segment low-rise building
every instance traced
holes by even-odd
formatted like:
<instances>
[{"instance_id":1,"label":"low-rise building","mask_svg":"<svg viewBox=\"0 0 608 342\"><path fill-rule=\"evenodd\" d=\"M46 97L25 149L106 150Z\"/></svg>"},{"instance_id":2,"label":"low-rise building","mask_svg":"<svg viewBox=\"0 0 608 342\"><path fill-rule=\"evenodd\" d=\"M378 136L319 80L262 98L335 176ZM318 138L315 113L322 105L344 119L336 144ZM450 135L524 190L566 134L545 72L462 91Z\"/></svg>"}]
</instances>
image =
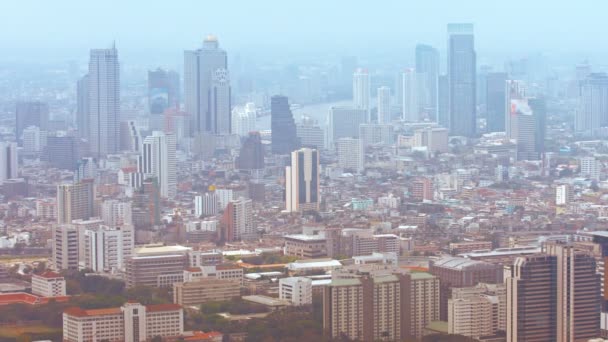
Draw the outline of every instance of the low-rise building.
<instances>
[{"instance_id":1,"label":"low-rise building","mask_svg":"<svg viewBox=\"0 0 608 342\"><path fill-rule=\"evenodd\" d=\"M195 280L182 283L175 283L173 289L174 303L184 306L193 306L212 301L223 301L232 299L240 296L240 289L241 285L239 281L211 278L200 278Z\"/></svg>"},{"instance_id":2,"label":"low-rise building","mask_svg":"<svg viewBox=\"0 0 608 342\"><path fill-rule=\"evenodd\" d=\"M296 234L292 235L287 235L284 237L285 243L285 250L284 248L285 255L306 259L322 258L327 256L326 247L326 239L324 235L317 235Z\"/></svg>"},{"instance_id":3,"label":"low-rise building","mask_svg":"<svg viewBox=\"0 0 608 342\"><path fill-rule=\"evenodd\" d=\"M279 295L280 299L286 300L290 301L293 305L297 306L306 305L312 305L312 279L307 278L303 277L290 277L286 278L279 279Z\"/></svg>"},{"instance_id":4,"label":"low-rise building","mask_svg":"<svg viewBox=\"0 0 608 342\"><path fill-rule=\"evenodd\" d=\"M39 296L46 297L55 297L66 296L66 283L64 277L56 273L49 271L47 271L40 275L34 274L32 277L32 293Z\"/></svg>"}]
</instances>

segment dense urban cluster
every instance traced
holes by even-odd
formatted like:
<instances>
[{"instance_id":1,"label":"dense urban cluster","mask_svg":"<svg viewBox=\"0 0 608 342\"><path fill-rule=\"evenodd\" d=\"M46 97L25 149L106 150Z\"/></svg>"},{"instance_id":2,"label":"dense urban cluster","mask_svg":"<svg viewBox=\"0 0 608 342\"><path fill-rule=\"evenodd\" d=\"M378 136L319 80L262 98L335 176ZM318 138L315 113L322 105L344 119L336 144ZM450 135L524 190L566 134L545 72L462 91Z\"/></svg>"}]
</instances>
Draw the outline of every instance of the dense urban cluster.
<instances>
[{"instance_id":1,"label":"dense urban cluster","mask_svg":"<svg viewBox=\"0 0 608 342\"><path fill-rule=\"evenodd\" d=\"M141 70L121 65L117 46L91 50L86 69L74 61L66 69L38 70L39 78L28 72L1 70L0 80L0 338L45 338L67 341L506 341L601 341L608 336L608 274L605 269L608 253L608 76L586 63L551 68L540 55L508 60L499 66L478 63L472 24L449 24L443 58L436 47L417 44L411 67L367 65L353 56L337 61L282 65L251 65L241 56L230 58L215 36L205 36L201 46L183 53L183 72L154 67L143 80Z\"/></svg>"}]
</instances>

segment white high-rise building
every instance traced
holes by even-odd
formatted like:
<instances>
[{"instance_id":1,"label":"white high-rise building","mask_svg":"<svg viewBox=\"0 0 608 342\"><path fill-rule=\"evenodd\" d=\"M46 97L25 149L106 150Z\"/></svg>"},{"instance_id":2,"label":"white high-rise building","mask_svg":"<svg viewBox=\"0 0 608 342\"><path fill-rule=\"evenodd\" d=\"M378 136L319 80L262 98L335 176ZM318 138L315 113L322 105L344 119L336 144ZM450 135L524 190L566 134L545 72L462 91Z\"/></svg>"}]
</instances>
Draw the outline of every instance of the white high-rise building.
<instances>
[{"instance_id":1,"label":"white high-rise building","mask_svg":"<svg viewBox=\"0 0 608 342\"><path fill-rule=\"evenodd\" d=\"M145 138L142 150L142 157L140 160L139 171L149 177L156 177L160 191L160 195L165 198L171 198L175 197L177 189L176 150L176 143L174 134L169 134L159 131L154 131L152 135Z\"/></svg>"},{"instance_id":2,"label":"white high-rise building","mask_svg":"<svg viewBox=\"0 0 608 342\"><path fill-rule=\"evenodd\" d=\"M505 92L506 97L505 102L506 109L505 110L506 115L505 118L505 126L506 134L509 139L517 139L517 121L513 119L516 115L516 108L512 103L513 100L522 100L525 96L525 88L523 82L518 80L507 80L505 86L506 87Z\"/></svg>"},{"instance_id":3,"label":"white high-rise building","mask_svg":"<svg viewBox=\"0 0 608 342\"><path fill-rule=\"evenodd\" d=\"M88 219L94 215L95 189L92 180L88 180L70 184L61 184L57 186L57 220L59 224L70 223L74 220L83 219Z\"/></svg>"},{"instance_id":4,"label":"white high-rise building","mask_svg":"<svg viewBox=\"0 0 608 342\"><path fill-rule=\"evenodd\" d=\"M227 52L220 48L217 37L210 35L204 40L202 48L197 50L184 52L184 97L185 109L191 120L191 133L209 132L215 134L224 134L229 133L231 116L230 107L230 88L227 67Z\"/></svg>"},{"instance_id":5,"label":"white high-rise building","mask_svg":"<svg viewBox=\"0 0 608 342\"><path fill-rule=\"evenodd\" d=\"M197 218L203 216L209 216L216 215L219 211L219 205L220 207L219 198L217 192L207 192L204 194L195 196L194 202L195 208L195 215Z\"/></svg>"},{"instance_id":6,"label":"white high-rise building","mask_svg":"<svg viewBox=\"0 0 608 342\"><path fill-rule=\"evenodd\" d=\"M124 202L113 199L104 201L101 205L101 217L106 225L111 226L111 227L129 224L132 224L132 219L131 202Z\"/></svg>"},{"instance_id":7,"label":"white high-rise building","mask_svg":"<svg viewBox=\"0 0 608 342\"><path fill-rule=\"evenodd\" d=\"M608 75L601 73L592 73L580 82L580 90L579 107L576 114L575 127L577 132L583 133L589 136L599 136L600 128L608 125Z\"/></svg>"},{"instance_id":8,"label":"white high-rise building","mask_svg":"<svg viewBox=\"0 0 608 342\"><path fill-rule=\"evenodd\" d=\"M584 157L580 159L580 170L581 176L588 178L592 180L599 181L600 179L601 165L600 161L593 157Z\"/></svg>"},{"instance_id":9,"label":"white high-rise building","mask_svg":"<svg viewBox=\"0 0 608 342\"><path fill-rule=\"evenodd\" d=\"M377 100L378 104L377 111L377 122L380 124L389 124L391 121L391 91L389 87L384 86L377 88Z\"/></svg>"},{"instance_id":10,"label":"white high-rise building","mask_svg":"<svg viewBox=\"0 0 608 342\"><path fill-rule=\"evenodd\" d=\"M297 136L300 140L301 146L306 147L320 149L324 148L325 144L325 134L324 129L320 127L316 121L311 118L307 116L302 116L301 122L296 126Z\"/></svg>"},{"instance_id":11,"label":"white high-rise building","mask_svg":"<svg viewBox=\"0 0 608 342\"><path fill-rule=\"evenodd\" d=\"M134 231L132 226L127 225L112 227L100 225L95 228L85 229L84 236L84 264L85 268L90 269L96 272L114 272L124 270L126 265L125 263L127 258L131 257L134 246Z\"/></svg>"},{"instance_id":12,"label":"white high-rise building","mask_svg":"<svg viewBox=\"0 0 608 342\"><path fill-rule=\"evenodd\" d=\"M300 212L308 210L318 210L320 201L319 194L319 158L318 151L314 149L304 148L291 152L291 165L286 167L285 181L286 183L286 211L291 212Z\"/></svg>"},{"instance_id":13,"label":"white high-rise building","mask_svg":"<svg viewBox=\"0 0 608 342\"><path fill-rule=\"evenodd\" d=\"M363 156L362 147L360 139L348 138L339 138L336 143L336 149L338 157L338 163L340 167L354 171L358 173L363 170Z\"/></svg>"},{"instance_id":14,"label":"white high-rise building","mask_svg":"<svg viewBox=\"0 0 608 342\"><path fill-rule=\"evenodd\" d=\"M242 137L247 137L249 133L256 130L256 125L257 111L254 103L249 102L244 106L238 106L233 108L232 113L232 134L236 134Z\"/></svg>"},{"instance_id":15,"label":"white high-rise building","mask_svg":"<svg viewBox=\"0 0 608 342\"><path fill-rule=\"evenodd\" d=\"M29 126L23 130L22 136L23 146L23 151L27 153L39 153L43 150L46 145L47 137L47 131L41 131L38 126Z\"/></svg>"},{"instance_id":16,"label":"white high-rise building","mask_svg":"<svg viewBox=\"0 0 608 342\"><path fill-rule=\"evenodd\" d=\"M18 162L17 147L17 143L13 142L0 142L0 184L9 179L13 179L18 177Z\"/></svg>"},{"instance_id":17,"label":"white high-rise building","mask_svg":"<svg viewBox=\"0 0 608 342\"><path fill-rule=\"evenodd\" d=\"M281 278L279 281L279 298L283 300L287 300L296 306L308 305L312 305L312 281L310 278L300 277L290 277L286 278Z\"/></svg>"},{"instance_id":18,"label":"white high-rise building","mask_svg":"<svg viewBox=\"0 0 608 342\"><path fill-rule=\"evenodd\" d=\"M353 100L355 108L365 110L367 114L366 120L369 122L370 110L370 102L371 94L370 81L370 77L367 69L358 68L353 75Z\"/></svg>"},{"instance_id":19,"label":"white high-rise building","mask_svg":"<svg viewBox=\"0 0 608 342\"><path fill-rule=\"evenodd\" d=\"M120 93L120 81L118 55L116 48L113 47L109 49L94 49L90 51L90 57L88 79L89 83L88 88L89 95L88 99L89 129L89 139L90 151L96 156L104 156L108 154L116 153L119 149Z\"/></svg>"},{"instance_id":20,"label":"white high-rise building","mask_svg":"<svg viewBox=\"0 0 608 342\"><path fill-rule=\"evenodd\" d=\"M559 206L569 204L572 194L571 186L568 184L562 184L557 186L556 187L555 200L555 204Z\"/></svg>"},{"instance_id":21,"label":"white high-rise building","mask_svg":"<svg viewBox=\"0 0 608 342\"><path fill-rule=\"evenodd\" d=\"M75 270L78 269L79 253L79 233L74 225L66 224L64 225L60 225L53 227L52 232L53 244L52 253L53 265L55 270L64 270L71 269Z\"/></svg>"},{"instance_id":22,"label":"white high-rise building","mask_svg":"<svg viewBox=\"0 0 608 342\"><path fill-rule=\"evenodd\" d=\"M229 202L224 212L222 220L222 224L224 231L224 237L226 241L233 241L250 239L255 237L256 233L255 226L253 220L253 215L252 200L241 197L240 198Z\"/></svg>"},{"instance_id":23,"label":"white high-rise building","mask_svg":"<svg viewBox=\"0 0 608 342\"><path fill-rule=\"evenodd\" d=\"M418 122L419 120L418 102L417 87L417 80L416 73L414 69L406 69L402 74L402 89L403 93L402 100L403 98L402 109L402 120L409 122Z\"/></svg>"}]
</instances>

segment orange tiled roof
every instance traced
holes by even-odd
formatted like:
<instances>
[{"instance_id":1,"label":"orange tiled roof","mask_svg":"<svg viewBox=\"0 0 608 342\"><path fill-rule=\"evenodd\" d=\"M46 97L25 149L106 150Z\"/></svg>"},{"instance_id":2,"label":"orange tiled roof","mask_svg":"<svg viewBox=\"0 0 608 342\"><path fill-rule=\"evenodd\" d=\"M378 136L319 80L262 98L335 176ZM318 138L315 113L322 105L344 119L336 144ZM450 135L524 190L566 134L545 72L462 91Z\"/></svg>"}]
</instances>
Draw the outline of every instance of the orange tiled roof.
<instances>
[{"instance_id":1,"label":"orange tiled roof","mask_svg":"<svg viewBox=\"0 0 608 342\"><path fill-rule=\"evenodd\" d=\"M182 308L181 305L177 304L157 304L155 305L147 305L146 307L146 311L151 312L170 311L174 311L178 310Z\"/></svg>"},{"instance_id":2,"label":"orange tiled roof","mask_svg":"<svg viewBox=\"0 0 608 342\"><path fill-rule=\"evenodd\" d=\"M21 304L36 305L45 304L52 300L59 302L64 302L69 300L70 296L50 297L40 297L32 294L21 292L16 293L0 294L0 305Z\"/></svg>"}]
</instances>

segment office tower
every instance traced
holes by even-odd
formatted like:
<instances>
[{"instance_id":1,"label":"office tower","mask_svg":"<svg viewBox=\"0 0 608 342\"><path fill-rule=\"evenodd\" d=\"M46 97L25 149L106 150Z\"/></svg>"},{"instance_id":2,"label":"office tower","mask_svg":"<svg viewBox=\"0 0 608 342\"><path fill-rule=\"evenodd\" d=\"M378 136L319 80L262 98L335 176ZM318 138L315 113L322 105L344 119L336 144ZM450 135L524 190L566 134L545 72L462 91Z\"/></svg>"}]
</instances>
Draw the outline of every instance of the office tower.
<instances>
[{"instance_id":1,"label":"office tower","mask_svg":"<svg viewBox=\"0 0 608 342\"><path fill-rule=\"evenodd\" d=\"M138 127L136 121L131 120L127 121L122 121L120 124L120 150L125 151L140 152L141 145L143 141ZM158 127L158 125L155 126Z\"/></svg>"},{"instance_id":2,"label":"office tower","mask_svg":"<svg viewBox=\"0 0 608 342\"><path fill-rule=\"evenodd\" d=\"M190 248L177 245L171 246L147 245L133 250L131 257L126 258L125 282L127 288L131 288L139 286L162 287L172 287L173 283L179 282L183 282L184 276L184 271L188 266L188 253L192 250Z\"/></svg>"},{"instance_id":3,"label":"office tower","mask_svg":"<svg viewBox=\"0 0 608 342\"><path fill-rule=\"evenodd\" d=\"M466 336L478 339L481 337L487 337L497 335L499 331L506 331L506 289L504 284L485 284L481 283L474 287L454 288L452 294L452 298L448 300L448 333Z\"/></svg>"},{"instance_id":4,"label":"office tower","mask_svg":"<svg viewBox=\"0 0 608 342\"><path fill-rule=\"evenodd\" d=\"M217 189L216 188L215 193L217 196L218 201L220 210L224 210L230 201L235 200L235 195L233 190L224 188L222 189Z\"/></svg>"},{"instance_id":5,"label":"office tower","mask_svg":"<svg viewBox=\"0 0 608 342\"><path fill-rule=\"evenodd\" d=\"M596 273L596 263L594 258L586 252L577 250L574 246L557 243L548 243L545 247L545 253L519 257L515 261L506 279L507 293L507 341L586 341L600 335L600 284L599 277Z\"/></svg>"},{"instance_id":6,"label":"office tower","mask_svg":"<svg viewBox=\"0 0 608 342\"><path fill-rule=\"evenodd\" d=\"M109 200L105 200L101 205L101 211L100 215L104 223L105 224L111 227L113 227L132 224L132 202L124 202L119 200L111 199Z\"/></svg>"},{"instance_id":7,"label":"office tower","mask_svg":"<svg viewBox=\"0 0 608 342\"><path fill-rule=\"evenodd\" d=\"M526 99L526 93L525 87L523 82L518 80L507 80L505 86L505 91L506 95L505 102L505 130L507 138L512 139L517 139L517 108L516 104L513 104L513 101L520 101Z\"/></svg>"},{"instance_id":8,"label":"office tower","mask_svg":"<svg viewBox=\"0 0 608 342\"><path fill-rule=\"evenodd\" d=\"M47 141L42 158L49 163L51 167L67 170L75 170L80 154L79 140L75 137L71 136L49 135L47 137Z\"/></svg>"},{"instance_id":9,"label":"office tower","mask_svg":"<svg viewBox=\"0 0 608 342\"><path fill-rule=\"evenodd\" d=\"M487 283L492 284L501 283L503 279L502 266L497 264L457 257L446 257L439 260L432 261L429 269L430 273L438 277L441 283L441 320L448 321L447 309L448 299L451 298L451 294L452 288L476 286L479 283Z\"/></svg>"},{"instance_id":10,"label":"office tower","mask_svg":"<svg viewBox=\"0 0 608 342\"><path fill-rule=\"evenodd\" d=\"M476 58L474 43L473 24L464 24L448 24L448 70L450 134L459 136L474 137L476 133Z\"/></svg>"},{"instance_id":11,"label":"office tower","mask_svg":"<svg viewBox=\"0 0 608 342\"><path fill-rule=\"evenodd\" d=\"M256 130L257 110L254 103L249 102L244 106L238 106L233 108L232 112L232 116L231 125L232 125L231 132L242 137L247 137L249 133Z\"/></svg>"},{"instance_id":12,"label":"office tower","mask_svg":"<svg viewBox=\"0 0 608 342\"><path fill-rule=\"evenodd\" d=\"M380 124L387 124L391 123L391 119L392 114L391 107L391 91L389 87L383 86L377 89L377 99L378 103L377 112L377 122Z\"/></svg>"},{"instance_id":13,"label":"office tower","mask_svg":"<svg viewBox=\"0 0 608 342\"><path fill-rule=\"evenodd\" d=\"M572 195L572 189L570 185L568 184L560 184L562 185L557 185L555 190L555 204L559 206L568 205L571 199Z\"/></svg>"},{"instance_id":14,"label":"office tower","mask_svg":"<svg viewBox=\"0 0 608 342\"><path fill-rule=\"evenodd\" d=\"M253 220L252 200L241 197L239 199L230 201L225 209L221 220L222 232L223 241L230 242L255 238L256 234L255 226Z\"/></svg>"},{"instance_id":15,"label":"office tower","mask_svg":"<svg viewBox=\"0 0 608 342\"><path fill-rule=\"evenodd\" d=\"M402 106L402 120L409 122L418 122L420 118L419 114L418 97L417 89L418 87L418 82L416 73L414 69L406 69L402 74L402 89L403 93L402 98L403 101Z\"/></svg>"},{"instance_id":16,"label":"office tower","mask_svg":"<svg viewBox=\"0 0 608 342\"><path fill-rule=\"evenodd\" d=\"M425 177L420 177L413 180L411 184L411 198L420 201L431 201L434 199L434 195L433 182L431 178Z\"/></svg>"},{"instance_id":17,"label":"office tower","mask_svg":"<svg viewBox=\"0 0 608 342\"><path fill-rule=\"evenodd\" d=\"M52 229L53 243L52 253L53 267L56 271L72 269L70 270L78 270L79 254L79 234L77 229L73 225L67 224L55 225Z\"/></svg>"},{"instance_id":18,"label":"office tower","mask_svg":"<svg viewBox=\"0 0 608 342\"><path fill-rule=\"evenodd\" d=\"M320 201L319 194L319 156L317 150L306 148L291 152L291 165L286 167L286 174L285 178L286 188L286 211L291 212L301 212L311 210L318 210Z\"/></svg>"},{"instance_id":19,"label":"office tower","mask_svg":"<svg viewBox=\"0 0 608 342\"><path fill-rule=\"evenodd\" d=\"M437 120L438 124L444 127L449 128L450 121L449 110L449 84L447 75L440 75L438 78L438 89L437 112Z\"/></svg>"},{"instance_id":20,"label":"office tower","mask_svg":"<svg viewBox=\"0 0 608 342\"><path fill-rule=\"evenodd\" d=\"M361 142L361 146L363 153L365 150L368 146L376 145L381 146L389 146L393 144L394 140L394 129L393 125L389 123L390 124L361 124L359 127L359 134L358 136Z\"/></svg>"},{"instance_id":21,"label":"office tower","mask_svg":"<svg viewBox=\"0 0 608 342\"><path fill-rule=\"evenodd\" d=\"M203 194L195 196L195 216L198 217L207 216L211 216L216 215L219 211L219 201L218 196L216 192L207 192Z\"/></svg>"},{"instance_id":22,"label":"office tower","mask_svg":"<svg viewBox=\"0 0 608 342\"><path fill-rule=\"evenodd\" d=\"M293 115L287 97L280 95L276 95L271 98L271 144L273 154L288 154L299 148L300 143L297 137L297 131Z\"/></svg>"},{"instance_id":23,"label":"office tower","mask_svg":"<svg viewBox=\"0 0 608 342\"><path fill-rule=\"evenodd\" d=\"M428 115L431 121L437 121L438 117L437 114L439 63L439 52L434 47L423 44L418 44L415 51L416 67L417 76L420 81L421 89L419 89L419 104Z\"/></svg>"},{"instance_id":24,"label":"office tower","mask_svg":"<svg viewBox=\"0 0 608 342\"><path fill-rule=\"evenodd\" d=\"M202 48L197 50L184 52L184 97L185 109L192 121L191 125L192 133L209 132L213 134L229 134L231 117L230 86L227 67L227 55L225 50L220 49L218 39L210 34L203 42Z\"/></svg>"},{"instance_id":25,"label":"office tower","mask_svg":"<svg viewBox=\"0 0 608 342\"><path fill-rule=\"evenodd\" d=\"M70 224L73 220L82 219L86 220L93 216L94 216L94 205L95 193L93 180L89 179L77 183L69 184L61 184L57 186L57 222L60 224Z\"/></svg>"},{"instance_id":26,"label":"office tower","mask_svg":"<svg viewBox=\"0 0 608 342\"><path fill-rule=\"evenodd\" d=\"M10 179L18 178L18 163L17 144L13 142L0 142L0 184Z\"/></svg>"},{"instance_id":27,"label":"office tower","mask_svg":"<svg viewBox=\"0 0 608 342\"><path fill-rule=\"evenodd\" d=\"M342 270L337 275L332 274L332 281L324 288L323 297L323 327L331 338L345 337L356 340L367 341L398 341L421 338L425 327L432 321L438 320L439 280L427 273L409 273L393 268L366 268L359 271L355 270Z\"/></svg>"},{"instance_id":28,"label":"office tower","mask_svg":"<svg viewBox=\"0 0 608 342\"><path fill-rule=\"evenodd\" d=\"M18 102L16 105L16 115L15 119L16 123L15 136L20 145L22 141L22 134L24 129L30 126L36 126L44 131L48 130L49 112L48 104L37 101L32 102Z\"/></svg>"},{"instance_id":29,"label":"office tower","mask_svg":"<svg viewBox=\"0 0 608 342\"><path fill-rule=\"evenodd\" d=\"M338 165L342 168L358 173L362 171L364 167L364 156L360 139L350 138L341 138L336 141L336 149L338 157Z\"/></svg>"},{"instance_id":30,"label":"office tower","mask_svg":"<svg viewBox=\"0 0 608 342\"><path fill-rule=\"evenodd\" d=\"M414 131L414 147L426 147L429 153L446 153L449 151L448 132L447 128L437 127L425 127Z\"/></svg>"},{"instance_id":31,"label":"office tower","mask_svg":"<svg viewBox=\"0 0 608 342\"><path fill-rule=\"evenodd\" d=\"M608 125L608 76L604 73L591 73L584 80L580 82L580 86L579 107L576 114L575 128L577 132L581 133L587 136L596 137L600 135L600 128Z\"/></svg>"},{"instance_id":32,"label":"office tower","mask_svg":"<svg viewBox=\"0 0 608 342\"><path fill-rule=\"evenodd\" d=\"M139 185L133 194L132 209L132 218L134 227L137 229L155 227L161 223L160 215L161 209L160 193L157 179L153 177L142 181L142 185Z\"/></svg>"},{"instance_id":33,"label":"office tower","mask_svg":"<svg viewBox=\"0 0 608 342\"><path fill-rule=\"evenodd\" d=\"M517 140L517 160L538 160L541 154L536 149L536 123L535 114L529 106L526 98L522 100L511 100L511 112L509 113L511 124L511 138Z\"/></svg>"},{"instance_id":34,"label":"office tower","mask_svg":"<svg viewBox=\"0 0 608 342\"><path fill-rule=\"evenodd\" d=\"M546 100L543 98L528 98L528 105L532 110L534 114L534 122L535 139L534 137L535 152L539 154L539 157L543 157L545 153L546 124L546 117L547 113L546 104Z\"/></svg>"},{"instance_id":35,"label":"office tower","mask_svg":"<svg viewBox=\"0 0 608 342\"><path fill-rule=\"evenodd\" d=\"M371 111L370 102L371 94L370 81L370 77L367 69L358 68L353 75L353 103L355 108L365 110L367 115L366 119L368 123L370 120L370 109Z\"/></svg>"},{"instance_id":36,"label":"office tower","mask_svg":"<svg viewBox=\"0 0 608 342\"><path fill-rule=\"evenodd\" d=\"M89 124L90 120L89 107L89 79L88 74L78 79L76 87L77 93L76 123L76 125L78 132L78 136L82 138L88 138L90 130L90 126Z\"/></svg>"},{"instance_id":37,"label":"office tower","mask_svg":"<svg viewBox=\"0 0 608 342\"><path fill-rule=\"evenodd\" d=\"M259 132L250 132L248 137L243 141L238 157L236 158L235 165L237 169L248 170L255 170L264 169L264 151L261 136Z\"/></svg>"},{"instance_id":38,"label":"office tower","mask_svg":"<svg viewBox=\"0 0 608 342\"><path fill-rule=\"evenodd\" d=\"M166 198L171 198L175 197L177 189L176 148L175 136L170 133L166 133L159 131L154 131L151 136L145 137L142 149L141 163L139 163L140 171L147 176L156 178L158 183L161 197Z\"/></svg>"},{"instance_id":39,"label":"office tower","mask_svg":"<svg viewBox=\"0 0 608 342\"><path fill-rule=\"evenodd\" d=\"M41 131L38 126L30 126L23 130L22 137L22 144L24 153L29 153L36 154L42 152L46 146L47 136L47 131Z\"/></svg>"},{"instance_id":40,"label":"office tower","mask_svg":"<svg viewBox=\"0 0 608 342\"><path fill-rule=\"evenodd\" d=\"M325 147L325 136L324 129L318 125L317 121L307 116L303 116L301 122L296 126L297 136L300 141L302 147L314 148L319 150Z\"/></svg>"},{"instance_id":41,"label":"office tower","mask_svg":"<svg viewBox=\"0 0 608 342\"><path fill-rule=\"evenodd\" d=\"M582 157L579 162L580 166L580 175L583 177L588 178L592 180L598 181L600 180L601 168L602 167L601 162L594 157Z\"/></svg>"},{"instance_id":42,"label":"office tower","mask_svg":"<svg viewBox=\"0 0 608 342\"><path fill-rule=\"evenodd\" d=\"M88 79L88 91L89 95L88 99L89 109L89 141L91 153L95 156L103 156L117 152L119 148L120 95L120 81L118 55L116 48L114 47L110 49L94 49L90 51L90 55Z\"/></svg>"},{"instance_id":43,"label":"office tower","mask_svg":"<svg viewBox=\"0 0 608 342\"><path fill-rule=\"evenodd\" d=\"M79 182L86 179L91 179L95 180L97 177L98 167L95 159L91 157L85 157L78 160L76 168L74 171L74 182Z\"/></svg>"},{"instance_id":44,"label":"office tower","mask_svg":"<svg viewBox=\"0 0 608 342\"><path fill-rule=\"evenodd\" d=\"M173 71L167 71L158 67L157 69L148 71L148 102L150 114L155 115L160 115L165 113L168 108L179 108L179 88L176 89L176 85L179 86L179 74Z\"/></svg>"},{"instance_id":45,"label":"office tower","mask_svg":"<svg viewBox=\"0 0 608 342\"><path fill-rule=\"evenodd\" d=\"M334 146L335 141L344 137L349 137L358 138L360 125L367 123L367 112L364 110L351 107L332 107L329 109L328 120L327 147Z\"/></svg>"},{"instance_id":46,"label":"office tower","mask_svg":"<svg viewBox=\"0 0 608 342\"><path fill-rule=\"evenodd\" d=\"M500 132L505 131L505 118L507 114L506 109L506 88L507 74L502 72L494 72L486 74L486 123L488 132Z\"/></svg>"},{"instance_id":47,"label":"office tower","mask_svg":"<svg viewBox=\"0 0 608 342\"><path fill-rule=\"evenodd\" d=\"M124 271L126 264L126 259L131 257L134 246L134 231L132 226L128 225L113 226L100 225L94 228L86 229L83 234L84 241L80 243L84 244L84 267L95 272L109 272L114 273L120 271Z\"/></svg>"}]
</instances>

